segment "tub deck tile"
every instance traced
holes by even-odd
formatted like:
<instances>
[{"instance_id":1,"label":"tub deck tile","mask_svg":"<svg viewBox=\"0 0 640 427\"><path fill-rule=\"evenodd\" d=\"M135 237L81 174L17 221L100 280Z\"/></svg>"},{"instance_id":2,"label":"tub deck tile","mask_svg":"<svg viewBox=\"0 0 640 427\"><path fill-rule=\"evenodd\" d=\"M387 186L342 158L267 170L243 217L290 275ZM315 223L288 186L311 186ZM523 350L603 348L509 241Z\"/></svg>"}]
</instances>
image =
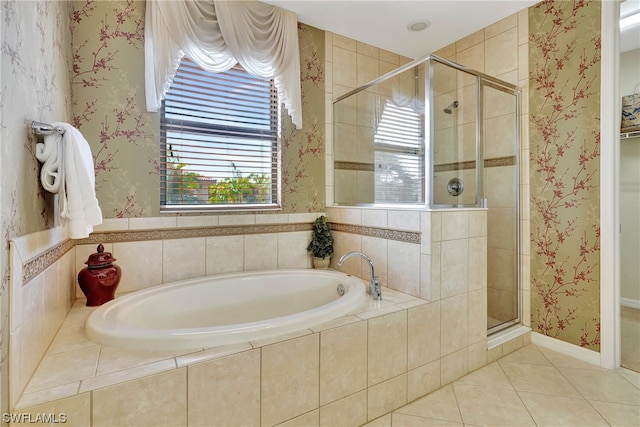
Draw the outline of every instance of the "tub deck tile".
<instances>
[{"instance_id":1,"label":"tub deck tile","mask_svg":"<svg viewBox=\"0 0 640 427\"><path fill-rule=\"evenodd\" d=\"M105 387L140 378L157 373L169 370L176 368L176 362L174 358L159 361L140 366L119 371L108 374L86 379L81 381L79 392L81 393Z\"/></svg>"},{"instance_id":2,"label":"tub deck tile","mask_svg":"<svg viewBox=\"0 0 640 427\"><path fill-rule=\"evenodd\" d=\"M383 301L375 301L369 298L356 313L338 318L313 327L270 338L223 346L173 351L144 351L133 349L118 349L97 344L87 339L84 330L85 321L95 308L85 306L81 299L75 302L43 360L56 359L64 359L63 355L88 352L99 354L91 374L78 377L76 372L69 375L45 375L46 371L52 371L45 362L40 364L26 390L16 403L16 409L26 408L65 398L147 376L238 353L287 341L396 312L429 302L385 287L383 287ZM70 361L69 367L62 366L61 370L75 369ZM46 378L46 385L39 379Z\"/></svg>"},{"instance_id":3,"label":"tub deck tile","mask_svg":"<svg viewBox=\"0 0 640 427\"><path fill-rule=\"evenodd\" d=\"M197 363L211 360L249 350L253 348L249 343L245 342L246 343L235 344L209 348L205 348L204 350L176 357L176 361L177 367L180 367Z\"/></svg>"}]
</instances>

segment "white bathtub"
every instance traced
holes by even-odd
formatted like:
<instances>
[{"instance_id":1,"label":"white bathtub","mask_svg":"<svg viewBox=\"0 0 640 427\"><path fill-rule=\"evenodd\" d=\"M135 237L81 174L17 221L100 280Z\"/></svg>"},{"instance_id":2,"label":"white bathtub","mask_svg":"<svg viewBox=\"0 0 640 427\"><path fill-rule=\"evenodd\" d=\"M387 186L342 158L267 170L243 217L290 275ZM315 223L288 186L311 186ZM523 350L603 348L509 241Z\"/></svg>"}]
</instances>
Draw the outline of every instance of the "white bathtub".
<instances>
[{"instance_id":1,"label":"white bathtub","mask_svg":"<svg viewBox=\"0 0 640 427\"><path fill-rule=\"evenodd\" d=\"M184 349L210 347L266 338L310 327L359 310L366 306L366 295L364 283L360 279L337 271L303 269L236 273L185 280L156 286L119 297L97 308L89 317L86 324L86 335L92 340L105 345L121 347L147 349ZM339 283L344 286L345 293L341 297L337 290Z\"/></svg>"}]
</instances>

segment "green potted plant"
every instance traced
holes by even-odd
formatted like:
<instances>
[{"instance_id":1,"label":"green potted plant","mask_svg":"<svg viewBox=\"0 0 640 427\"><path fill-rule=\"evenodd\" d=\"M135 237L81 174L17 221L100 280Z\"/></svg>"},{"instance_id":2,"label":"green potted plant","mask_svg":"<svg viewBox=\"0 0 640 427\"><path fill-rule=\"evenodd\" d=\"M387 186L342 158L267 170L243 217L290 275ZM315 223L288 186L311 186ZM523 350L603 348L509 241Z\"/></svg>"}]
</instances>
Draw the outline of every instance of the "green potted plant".
<instances>
[{"instance_id":1,"label":"green potted plant","mask_svg":"<svg viewBox=\"0 0 640 427\"><path fill-rule=\"evenodd\" d=\"M312 238L306 250L313 256L313 264L315 269L325 269L329 266L330 259L334 252L333 245L333 239L330 233L329 226L327 222L327 218L323 215L316 219L313 224Z\"/></svg>"}]
</instances>

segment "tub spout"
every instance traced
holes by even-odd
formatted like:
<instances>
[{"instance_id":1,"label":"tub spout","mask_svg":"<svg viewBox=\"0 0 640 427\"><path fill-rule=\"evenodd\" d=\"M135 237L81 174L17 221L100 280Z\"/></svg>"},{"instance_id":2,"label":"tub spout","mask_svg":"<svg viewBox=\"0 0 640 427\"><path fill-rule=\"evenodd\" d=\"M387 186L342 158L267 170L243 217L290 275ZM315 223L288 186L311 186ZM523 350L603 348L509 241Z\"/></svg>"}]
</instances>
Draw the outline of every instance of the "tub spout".
<instances>
[{"instance_id":1,"label":"tub spout","mask_svg":"<svg viewBox=\"0 0 640 427\"><path fill-rule=\"evenodd\" d=\"M369 263L370 269L370 276L368 294L372 296L374 300L382 300L381 291L381 286L377 277L375 274L373 263L370 257L363 253L358 251L352 251L343 255L340 259L337 264L338 267L341 267L344 261L349 258L353 256L359 256L365 259Z\"/></svg>"}]
</instances>

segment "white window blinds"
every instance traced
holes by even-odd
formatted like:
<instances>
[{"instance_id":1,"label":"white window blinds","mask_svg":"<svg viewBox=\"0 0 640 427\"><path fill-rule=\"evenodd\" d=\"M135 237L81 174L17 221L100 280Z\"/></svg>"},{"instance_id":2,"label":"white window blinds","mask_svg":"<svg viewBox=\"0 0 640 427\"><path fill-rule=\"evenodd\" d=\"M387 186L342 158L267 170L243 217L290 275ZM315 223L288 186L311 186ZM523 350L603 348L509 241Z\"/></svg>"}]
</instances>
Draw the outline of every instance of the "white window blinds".
<instances>
[{"instance_id":1,"label":"white window blinds","mask_svg":"<svg viewBox=\"0 0 640 427\"><path fill-rule=\"evenodd\" d=\"M375 163L375 203L424 203L424 149L423 118L411 108L397 105L387 100L374 133Z\"/></svg>"},{"instance_id":2,"label":"white window blinds","mask_svg":"<svg viewBox=\"0 0 640 427\"><path fill-rule=\"evenodd\" d=\"M272 80L265 80L252 76L237 66L223 73L214 73L203 70L187 58L183 58L162 106L161 121L161 210L202 210L235 208L260 209L279 206L279 106L277 93Z\"/></svg>"}]
</instances>

